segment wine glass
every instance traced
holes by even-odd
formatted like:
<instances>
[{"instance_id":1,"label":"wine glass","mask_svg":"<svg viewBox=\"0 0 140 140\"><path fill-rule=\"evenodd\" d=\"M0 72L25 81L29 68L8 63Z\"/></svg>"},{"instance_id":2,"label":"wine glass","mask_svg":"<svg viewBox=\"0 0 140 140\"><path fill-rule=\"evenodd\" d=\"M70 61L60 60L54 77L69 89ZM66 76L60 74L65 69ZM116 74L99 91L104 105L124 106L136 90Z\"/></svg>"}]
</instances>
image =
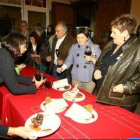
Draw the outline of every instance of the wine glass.
<instances>
[{"instance_id":1,"label":"wine glass","mask_svg":"<svg viewBox=\"0 0 140 140\"><path fill-rule=\"evenodd\" d=\"M47 79L44 83L45 87L45 89L50 89L52 85L51 81Z\"/></svg>"},{"instance_id":2,"label":"wine glass","mask_svg":"<svg viewBox=\"0 0 140 140\"><path fill-rule=\"evenodd\" d=\"M38 81L42 80L41 79L41 74L39 70L37 70L37 72L35 74L35 79Z\"/></svg>"},{"instance_id":3,"label":"wine glass","mask_svg":"<svg viewBox=\"0 0 140 140\"><path fill-rule=\"evenodd\" d=\"M91 56L92 53L91 48L92 47L86 46L84 54L88 56ZM90 64L90 62L86 62L86 64Z\"/></svg>"}]
</instances>

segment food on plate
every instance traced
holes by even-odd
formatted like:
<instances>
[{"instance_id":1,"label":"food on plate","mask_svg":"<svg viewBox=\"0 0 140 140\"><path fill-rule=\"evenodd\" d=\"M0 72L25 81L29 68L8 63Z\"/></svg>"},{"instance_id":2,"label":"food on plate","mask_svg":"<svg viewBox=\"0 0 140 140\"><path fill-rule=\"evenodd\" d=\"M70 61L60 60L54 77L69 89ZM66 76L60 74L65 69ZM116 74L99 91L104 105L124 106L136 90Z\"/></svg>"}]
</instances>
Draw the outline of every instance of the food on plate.
<instances>
[{"instance_id":1,"label":"food on plate","mask_svg":"<svg viewBox=\"0 0 140 140\"><path fill-rule=\"evenodd\" d=\"M94 118L94 115L92 113L93 109L93 106L90 104L89 104L85 106L85 109L91 114L93 115L91 117L91 118L85 120L88 121L92 118Z\"/></svg>"},{"instance_id":2,"label":"food on plate","mask_svg":"<svg viewBox=\"0 0 140 140\"><path fill-rule=\"evenodd\" d=\"M80 93L76 93L78 94L73 98L82 98L84 96Z\"/></svg>"},{"instance_id":3,"label":"food on plate","mask_svg":"<svg viewBox=\"0 0 140 140\"><path fill-rule=\"evenodd\" d=\"M44 129L43 131L47 132L51 132L53 130L51 129Z\"/></svg>"},{"instance_id":4,"label":"food on plate","mask_svg":"<svg viewBox=\"0 0 140 140\"><path fill-rule=\"evenodd\" d=\"M40 126L42 125L44 116L43 114L39 114L38 112L37 116L31 119L31 123L30 128L36 131L40 131L41 130Z\"/></svg>"},{"instance_id":5,"label":"food on plate","mask_svg":"<svg viewBox=\"0 0 140 140\"><path fill-rule=\"evenodd\" d=\"M65 96L66 99L70 99L70 97L69 93L66 93Z\"/></svg>"},{"instance_id":6,"label":"food on plate","mask_svg":"<svg viewBox=\"0 0 140 140\"><path fill-rule=\"evenodd\" d=\"M65 98L67 99L74 98L82 98L84 96L80 93L78 93L76 94L72 92L69 92L65 94Z\"/></svg>"},{"instance_id":7,"label":"food on plate","mask_svg":"<svg viewBox=\"0 0 140 140\"><path fill-rule=\"evenodd\" d=\"M92 114L93 106L91 104L87 104L89 105L86 105L85 109L90 113Z\"/></svg>"},{"instance_id":8,"label":"food on plate","mask_svg":"<svg viewBox=\"0 0 140 140\"><path fill-rule=\"evenodd\" d=\"M46 105L47 104L51 102L51 98L49 97L48 96L45 100Z\"/></svg>"},{"instance_id":9,"label":"food on plate","mask_svg":"<svg viewBox=\"0 0 140 140\"><path fill-rule=\"evenodd\" d=\"M66 85L68 86L64 86L65 91L66 90L70 88L70 85Z\"/></svg>"}]
</instances>

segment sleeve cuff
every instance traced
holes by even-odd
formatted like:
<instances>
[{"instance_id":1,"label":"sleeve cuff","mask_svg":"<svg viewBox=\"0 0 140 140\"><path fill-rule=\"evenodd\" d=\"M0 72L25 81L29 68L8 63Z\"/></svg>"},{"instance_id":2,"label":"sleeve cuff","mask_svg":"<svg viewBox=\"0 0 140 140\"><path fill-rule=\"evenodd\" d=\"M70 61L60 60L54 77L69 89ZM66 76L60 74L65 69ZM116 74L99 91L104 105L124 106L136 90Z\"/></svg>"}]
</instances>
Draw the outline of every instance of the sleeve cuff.
<instances>
[{"instance_id":1,"label":"sleeve cuff","mask_svg":"<svg viewBox=\"0 0 140 140\"><path fill-rule=\"evenodd\" d=\"M127 94L131 94L131 92L130 92L128 83L124 84L123 83L124 93Z\"/></svg>"},{"instance_id":2,"label":"sleeve cuff","mask_svg":"<svg viewBox=\"0 0 140 140\"><path fill-rule=\"evenodd\" d=\"M8 132L9 127L7 126L0 125L0 135L2 136L6 136Z\"/></svg>"},{"instance_id":3,"label":"sleeve cuff","mask_svg":"<svg viewBox=\"0 0 140 140\"><path fill-rule=\"evenodd\" d=\"M67 69L67 65L63 64L62 69L63 69L62 72Z\"/></svg>"}]
</instances>

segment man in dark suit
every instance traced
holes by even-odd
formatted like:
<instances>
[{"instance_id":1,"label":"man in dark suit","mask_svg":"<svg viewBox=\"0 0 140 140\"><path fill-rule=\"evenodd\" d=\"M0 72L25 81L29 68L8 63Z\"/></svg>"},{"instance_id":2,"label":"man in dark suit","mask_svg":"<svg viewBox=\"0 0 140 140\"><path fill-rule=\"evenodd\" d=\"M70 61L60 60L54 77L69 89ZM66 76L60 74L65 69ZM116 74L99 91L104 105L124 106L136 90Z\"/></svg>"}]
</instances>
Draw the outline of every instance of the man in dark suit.
<instances>
[{"instance_id":1,"label":"man in dark suit","mask_svg":"<svg viewBox=\"0 0 140 140\"><path fill-rule=\"evenodd\" d=\"M56 71L57 67L63 65L64 62L68 55L69 51L69 49L70 49L72 45L76 43L76 39L71 36L70 37L67 33L67 24L66 26L65 22L58 22L55 28L55 33L56 37L53 40L52 46L52 50L49 55L49 56L46 57L47 62L50 62L50 66L49 71L50 73L52 70L52 75L57 78L59 79L68 78L69 84L70 82L71 77L70 74L70 70L65 70L62 74L58 74Z\"/></svg>"}]
</instances>

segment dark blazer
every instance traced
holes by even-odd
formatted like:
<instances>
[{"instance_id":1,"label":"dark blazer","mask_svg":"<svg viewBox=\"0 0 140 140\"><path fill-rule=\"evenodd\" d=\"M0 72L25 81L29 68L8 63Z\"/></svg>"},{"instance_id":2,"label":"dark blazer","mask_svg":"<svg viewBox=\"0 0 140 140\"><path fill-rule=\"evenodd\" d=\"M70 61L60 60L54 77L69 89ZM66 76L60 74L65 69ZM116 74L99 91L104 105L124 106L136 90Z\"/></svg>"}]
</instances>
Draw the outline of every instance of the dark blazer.
<instances>
[{"instance_id":1,"label":"dark blazer","mask_svg":"<svg viewBox=\"0 0 140 140\"><path fill-rule=\"evenodd\" d=\"M59 52L58 57L64 61L65 61L66 57L67 58L69 52L69 48L70 49L72 45L76 43L76 39L71 36L69 36L68 33L60 45L59 50ZM53 40L52 46L52 50L50 54L52 59L51 63L50 64L49 72L51 72L53 67L54 56L55 52L55 47L58 39L55 37ZM66 73L70 74L70 70L66 70Z\"/></svg>"},{"instance_id":2,"label":"dark blazer","mask_svg":"<svg viewBox=\"0 0 140 140\"><path fill-rule=\"evenodd\" d=\"M6 126L0 125L0 136L6 136L8 131L8 126Z\"/></svg>"}]
</instances>

